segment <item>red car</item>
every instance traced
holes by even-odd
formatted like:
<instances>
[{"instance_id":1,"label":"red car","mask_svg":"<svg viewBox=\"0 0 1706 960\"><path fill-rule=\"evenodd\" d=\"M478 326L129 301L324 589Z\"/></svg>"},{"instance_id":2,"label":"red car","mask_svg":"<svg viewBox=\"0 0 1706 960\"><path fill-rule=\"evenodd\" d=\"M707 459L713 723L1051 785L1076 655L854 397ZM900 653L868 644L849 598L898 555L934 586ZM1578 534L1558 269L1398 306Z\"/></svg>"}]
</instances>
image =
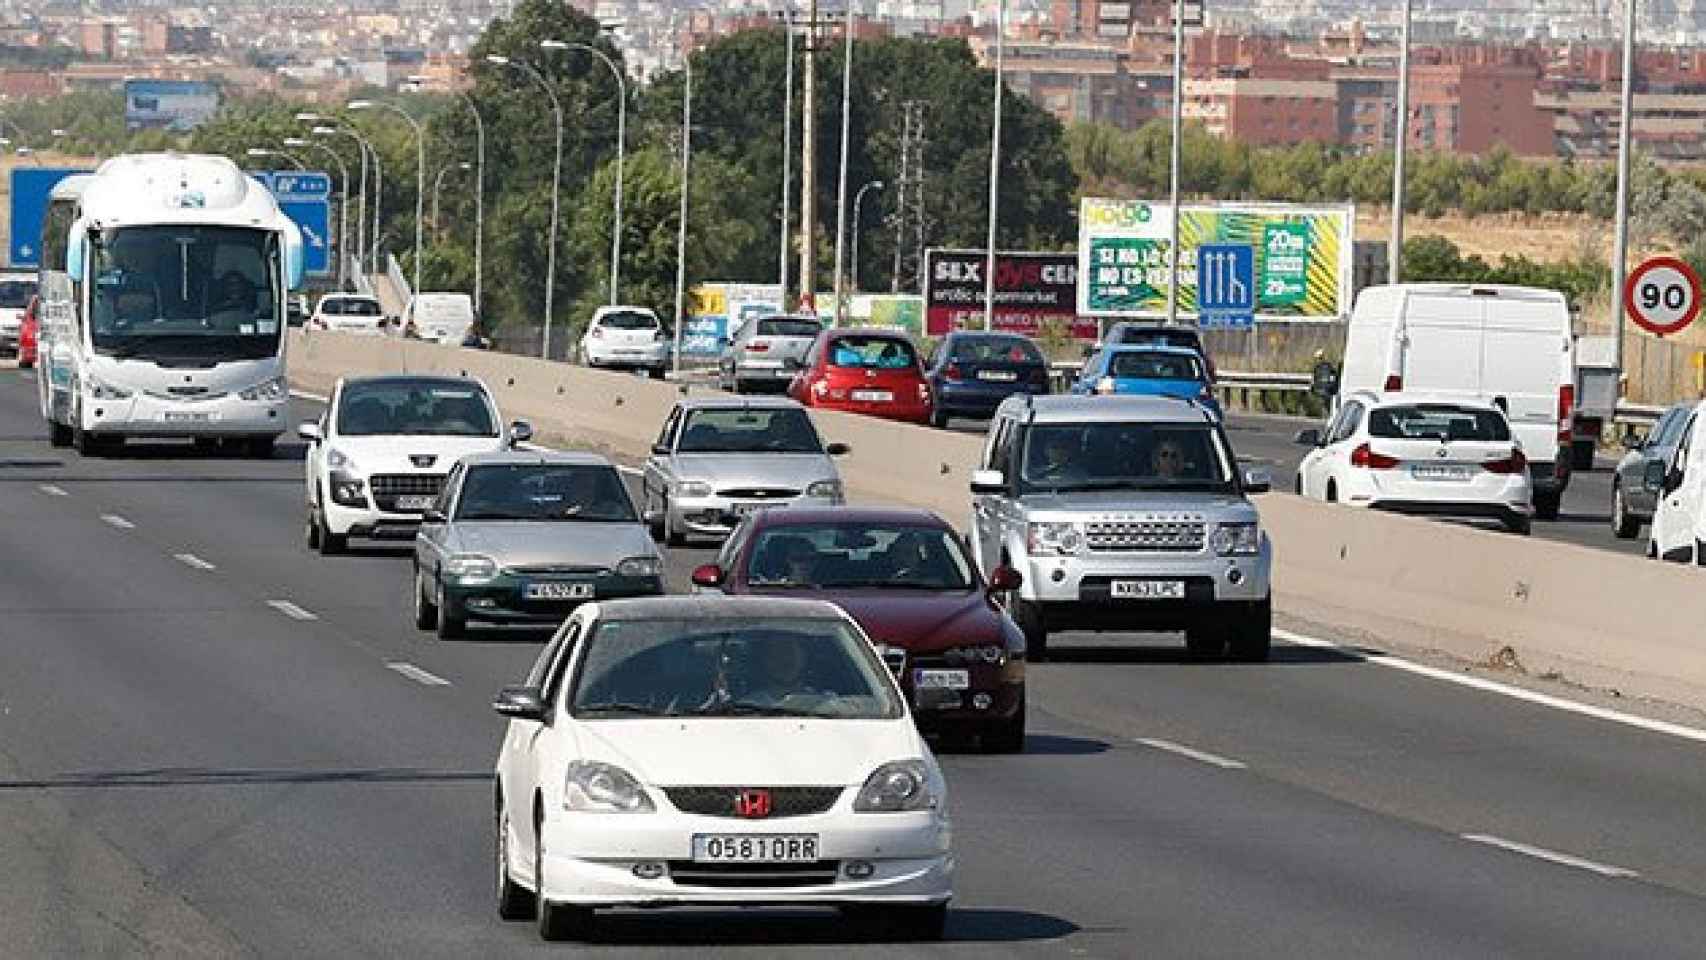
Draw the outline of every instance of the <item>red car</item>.
<instances>
[{"instance_id":1,"label":"red car","mask_svg":"<svg viewBox=\"0 0 1706 960\"><path fill-rule=\"evenodd\" d=\"M934 399L918 353L905 333L891 329L871 328L839 328L822 331L808 352L788 389L789 395L807 407L827 408L916 423L929 423Z\"/></svg>"},{"instance_id":2,"label":"red car","mask_svg":"<svg viewBox=\"0 0 1706 960\"><path fill-rule=\"evenodd\" d=\"M831 601L846 610L862 627L899 678L921 730L955 736L975 735L986 752L1020 752L1025 736L1025 649L1023 635L995 601L995 595L1019 587L1019 574L1009 567L998 568L986 585L953 529L935 514L923 510L856 508L792 508L755 513L734 530L718 564L701 565L691 576L696 587L740 595L803 596Z\"/></svg>"},{"instance_id":3,"label":"red car","mask_svg":"<svg viewBox=\"0 0 1706 960\"><path fill-rule=\"evenodd\" d=\"M38 358L39 324L38 312L39 306L39 296L32 296L21 319L18 348L18 368L29 369L36 365Z\"/></svg>"}]
</instances>

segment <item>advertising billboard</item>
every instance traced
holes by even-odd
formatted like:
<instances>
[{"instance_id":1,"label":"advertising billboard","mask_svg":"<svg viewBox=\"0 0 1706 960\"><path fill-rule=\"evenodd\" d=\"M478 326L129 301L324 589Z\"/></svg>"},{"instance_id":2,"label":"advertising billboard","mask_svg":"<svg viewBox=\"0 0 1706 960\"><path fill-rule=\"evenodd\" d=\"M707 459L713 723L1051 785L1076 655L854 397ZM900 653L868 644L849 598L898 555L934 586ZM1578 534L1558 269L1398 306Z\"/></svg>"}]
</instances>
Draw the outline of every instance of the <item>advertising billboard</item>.
<instances>
[{"instance_id":1,"label":"advertising billboard","mask_svg":"<svg viewBox=\"0 0 1706 960\"><path fill-rule=\"evenodd\" d=\"M127 129L160 128L175 131L192 130L213 117L219 109L219 91L213 84L196 81L177 81L133 79L125 81L125 116Z\"/></svg>"},{"instance_id":2,"label":"advertising billboard","mask_svg":"<svg viewBox=\"0 0 1706 960\"><path fill-rule=\"evenodd\" d=\"M1046 324L1055 324L1079 337L1094 339L1098 333L1094 319L1078 320L1078 258L1075 253L997 252L995 259L995 307L992 319L992 329L1036 336ZM957 328L983 329L987 258L983 250L928 249L926 253L926 329L930 336L941 336Z\"/></svg>"},{"instance_id":3,"label":"advertising billboard","mask_svg":"<svg viewBox=\"0 0 1706 960\"><path fill-rule=\"evenodd\" d=\"M1248 247L1254 260L1255 317L1260 320L1335 320L1348 315L1352 299L1354 209L1350 206L1308 207L1279 204L1224 204L1181 207L1178 315L1188 319L1196 318L1198 251L1203 245ZM1173 211L1166 205L1085 197L1080 208L1078 313L1091 318L1165 318L1169 278L1168 255Z\"/></svg>"},{"instance_id":4,"label":"advertising billboard","mask_svg":"<svg viewBox=\"0 0 1706 960\"><path fill-rule=\"evenodd\" d=\"M724 340L732 336L741 323L752 316L781 313L783 302L781 288L776 284L756 284L732 282L707 282L694 287L690 292L688 307L681 334L681 354L684 359L690 357L711 358L721 356Z\"/></svg>"},{"instance_id":5,"label":"advertising billboard","mask_svg":"<svg viewBox=\"0 0 1706 960\"><path fill-rule=\"evenodd\" d=\"M901 329L913 336L922 335L924 327L923 299L917 295L903 294L860 294L848 295L844 321L847 326L875 326ZM815 313L825 325L834 325L836 313L836 298L831 291L815 296Z\"/></svg>"}]
</instances>

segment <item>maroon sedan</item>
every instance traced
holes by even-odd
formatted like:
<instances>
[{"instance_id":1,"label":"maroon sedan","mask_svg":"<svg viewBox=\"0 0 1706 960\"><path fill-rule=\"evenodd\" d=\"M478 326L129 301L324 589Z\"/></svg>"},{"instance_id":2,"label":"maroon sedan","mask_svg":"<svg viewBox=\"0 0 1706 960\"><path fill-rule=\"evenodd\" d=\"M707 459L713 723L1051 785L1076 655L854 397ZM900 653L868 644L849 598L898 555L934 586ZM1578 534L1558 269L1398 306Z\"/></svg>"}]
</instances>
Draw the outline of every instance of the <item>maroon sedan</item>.
<instances>
[{"instance_id":1,"label":"maroon sedan","mask_svg":"<svg viewBox=\"0 0 1706 960\"><path fill-rule=\"evenodd\" d=\"M1019 587L1019 573L1007 567L996 570L989 585L983 582L954 531L936 515L922 510L847 508L773 510L755 514L735 529L721 555L721 564L702 565L692 573L695 585L728 593L807 597L830 600L845 609L867 632L913 702L918 726L927 732L977 736L981 747L992 752L1022 751L1025 732L1025 647L1022 633L995 602L992 595Z\"/></svg>"}]
</instances>

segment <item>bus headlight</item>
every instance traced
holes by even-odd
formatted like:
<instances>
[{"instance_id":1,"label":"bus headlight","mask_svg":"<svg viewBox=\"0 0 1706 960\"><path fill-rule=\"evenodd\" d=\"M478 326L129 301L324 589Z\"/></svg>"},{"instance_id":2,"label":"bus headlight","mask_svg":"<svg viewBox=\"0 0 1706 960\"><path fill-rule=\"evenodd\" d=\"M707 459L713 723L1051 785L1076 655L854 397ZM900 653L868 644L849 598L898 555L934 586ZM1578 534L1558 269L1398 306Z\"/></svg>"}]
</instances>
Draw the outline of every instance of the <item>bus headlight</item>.
<instances>
[{"instance_id":1,"label":"bus headlight","mask_svg":"<svg viewBox=\"0 0 1706 960\"><path fill-rule=\"evenodd\" d=\"M277 377L247 389L239 392L239 397L246 401L261 401L274 402L284 400L288 395L288 386L284 377Z\"/></svg>"},{"instance_id":2,"label":"bus headlight","mask_svg":"<svg viewBox=\"0 0 1706 960\"><path fill-rule=\"evenodd\" d=\"M132 391L109 384L90 376L86 381L90 397L97 400L122 400L131 397Z\"/></svg>"}]
</instances>

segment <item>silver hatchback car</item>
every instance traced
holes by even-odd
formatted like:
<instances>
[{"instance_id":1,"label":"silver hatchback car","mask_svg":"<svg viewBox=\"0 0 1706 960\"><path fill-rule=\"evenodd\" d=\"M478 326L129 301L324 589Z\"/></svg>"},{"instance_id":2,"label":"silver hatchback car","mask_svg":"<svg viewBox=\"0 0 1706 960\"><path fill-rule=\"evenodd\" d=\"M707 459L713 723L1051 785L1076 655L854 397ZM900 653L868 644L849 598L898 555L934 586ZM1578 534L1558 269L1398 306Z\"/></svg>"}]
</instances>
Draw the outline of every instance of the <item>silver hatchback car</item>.
<instances>
[{"instance_id":1,"label":"silver hatchback car","mask_svg":"<svg viewBox=\"0 0 1706 960\"><path fill-rule=\"evenodd\" d=\"M814 316L770 315L748 319L728 342L719 365L719 383L724 389L740 394L762 390L781 391L785 390L822 329L822 323Z\"/></svg>"},{"instance_id":2,"label":"silver hatchback car","mask_svg":"<svg viewBox=\"0 0 1706 960\"><path fill-rule=\"evenodd\" d=\"M844 443L823 444L805 408L789 398L734 398L722 394L683 398L670 413L646 463L642 484L643 509L654 536L673 546L684 544L689 536L721 539L729 534L744 515L767 508L802 505L835 506L844 503L843 485L832 458L849 452Z\"/></svg>"}]
</instances>

